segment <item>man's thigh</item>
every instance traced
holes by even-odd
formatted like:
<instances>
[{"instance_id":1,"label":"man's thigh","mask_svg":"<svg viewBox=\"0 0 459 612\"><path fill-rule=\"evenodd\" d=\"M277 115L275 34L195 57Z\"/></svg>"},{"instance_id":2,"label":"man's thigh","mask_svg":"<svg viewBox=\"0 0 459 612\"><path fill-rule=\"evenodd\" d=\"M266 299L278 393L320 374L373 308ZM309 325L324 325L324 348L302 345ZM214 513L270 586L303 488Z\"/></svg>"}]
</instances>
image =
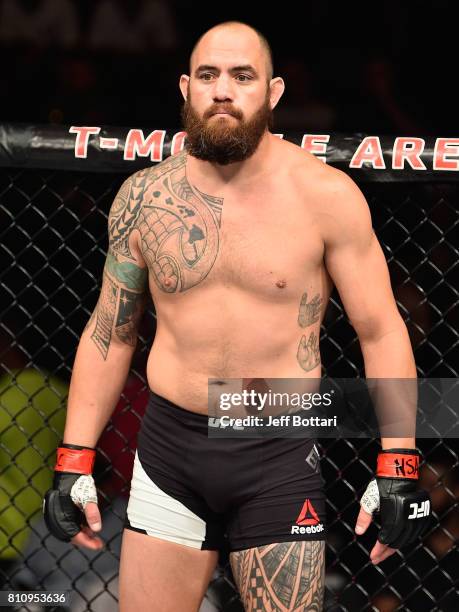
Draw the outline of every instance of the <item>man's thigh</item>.
<instances>
[{"instance_id":1,"label":"man's thigh","mask_svg":"<svg viewBox=\"0 0 459 612\"><path fill-rule=\"evenodd\" d=\"M255 612L293 611L298 612L309 611L320 612L323 608L324 583L325 579L325 541L312 540L276 543L230 553L230 560L233 573L240 595L246 611Z\"/></svg>"},{"instance_id":2,"label":"man's thigh","mask_svg":"<svg viewBox=\"0 0 459 612\"><path fill-rule=\"evenodd\" d=\"M119 612L178 612L198 612L218 559L218 552L211 550L201 550L177 543L164 540L134 531L125 528L123 534L120 564L119 587Z\"/></svg>"}]
</instances>

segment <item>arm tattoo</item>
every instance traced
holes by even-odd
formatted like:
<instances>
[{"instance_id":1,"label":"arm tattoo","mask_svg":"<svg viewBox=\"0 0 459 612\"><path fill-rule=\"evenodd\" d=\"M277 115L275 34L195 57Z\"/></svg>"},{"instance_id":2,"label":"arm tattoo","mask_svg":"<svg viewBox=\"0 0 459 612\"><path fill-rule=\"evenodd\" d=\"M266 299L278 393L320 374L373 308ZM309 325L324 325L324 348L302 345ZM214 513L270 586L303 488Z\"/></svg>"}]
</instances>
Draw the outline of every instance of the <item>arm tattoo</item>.
<instances>
[{"instance_id":1,"label":"arm tattoo","mask_svg":"<svg viewBox=\"0 0 459 612\"><path fill-rule=\"evenodd\" d=\"M112 336L112 331L117 300L118 288L105 273L100 297L96 309L96 324L95 329L91 336L102 355L105 361Z\"/></svg>"},{"instance_id":2,"label":"arm tattoo","mask_svg":"<svg viewBox=\"0 0 459 612\"><path fill-rule=\"evenodd\" d=\"M319 294L316 294L312 300L308 304L307 299L307 293L305 292L301 299L298 318L298 324L303 328L307 327L312 324L319 320L320 312L322 301Z\"/></svg>"},{"instance_id":3,"label":"arm tattoo","mask_svg":"<svg viewBox=\"0 0 459 612\"><path fill-rule=\"evenodd\" d=\"M129 177L122 185L112 205L109 216L110 249L133 260L129 247L129 236L131 231L138 226L138 220L142 210L142 204L145 200L145 193L148 187L157 181L163 175L169 173L175 168L183 166L184 162L184 154L169 158L157 166L144 169Z\"/></svg>"},{"instance_id":4,"label":"arm tattoo","mask_svg":"<svg viewBox=\"0 0 459 612\"><path fill-rule=\"evenodd\" d=\"M272 544L230 553L230 559L233 573L245 610L252 612L321 612L323 608L325 561L325 541L298 541Z\"/></svg>"},{"instance_id":5,"label":"arm tattoo","mask_svg":"<svg viewBox=\"0 0 459 612\"><path fill-rule=\"evenodd\" d=\"M129 262L118 262L109 252L106 262L101 294L95 310L86 328L90 326L92 320L96 315L96 325L91 337L105 360L107 357L109 348L114 332L117 340L134 347L136 343L138 324L141 318L145 303L145 296L142 289L147 283L147 271ZM137 290L131 292L131 288ZM124 287L119 284L123 283Z\"/></svg>"},{"instance_id":6,"label":"arm tattoo","mask_svg":"<svg viewBox=\"0 0 459 612\"><path fill-rule=\"evenodd\" d=\"M120 288L119 306L115 324L115 331L119 340L135 348L137 335L136 330L142 314L144 303L144 295L135 293L122 288Z\"/></svg>"},{"instance_id":7,"label":"arm tattoo","mask_svg":"<svg viewBox=\"0 0 459 612\"><path fill-rule=\"evenodd\" d=\"M103 286L98 304L85 329L96 319L96 326L91 337L106 360L111 341L115 339L131 346L135 346L137 328L145 303L144 293L148 285L148 270L160 289L166 292L185 291L204 280L215 263L219 247L219 233L223 200L203 193L191 186L186 177L186 152L163 161L156 166L139 171L124 182L115 199L109 213L109 247L104 272ZM142 250L148 269L140 267L130 249L129 239L133 230L139 230Z\"/></svg>"},{"instance_id":8,"label":"arm tattoo","mask_svg":"<svg viewBox=\"0 0 459 612\"><path fill-rule=\"evenodd\" d=\"M109 275L130 289L134 290L145 285L147 278L147 270L129 262L124 262L118 263L115 257L109 253L106 262L106 268Z\"/></svg>"},{"instance_id":9,"label":"arm tattoo","mask_svg":"<svg viewBox=\"0 0 459 612\"><path fill-rule=\"evenodd\" d=\"M104 359L106 361L111 341L115 339L130 346L135 347L137 335L137 329L145 302L144 293L147 286L148 274L147 270L139 266L129 247L129 239L131 232L136 226L142 203L142 185L146 182L147 169L137 173L123 183L111 207L108 220L109 232L109 248L105 264L101 294L96 307L85 329L89 328L96 317L96 325L91 337Z\"/></svg>"},{"instance_id":10,"label":"arm tattoo","mask_svg":"<svg viewBox=\"0 0 459 612\"><path fill-rule=\"evenodd\" d=\"M302 336L298 347L297 358L299 365L306 371L310 371L320 363L320 355L318 338L313 330L307 340L305 335Z\"/></svg>"}]
</instances>

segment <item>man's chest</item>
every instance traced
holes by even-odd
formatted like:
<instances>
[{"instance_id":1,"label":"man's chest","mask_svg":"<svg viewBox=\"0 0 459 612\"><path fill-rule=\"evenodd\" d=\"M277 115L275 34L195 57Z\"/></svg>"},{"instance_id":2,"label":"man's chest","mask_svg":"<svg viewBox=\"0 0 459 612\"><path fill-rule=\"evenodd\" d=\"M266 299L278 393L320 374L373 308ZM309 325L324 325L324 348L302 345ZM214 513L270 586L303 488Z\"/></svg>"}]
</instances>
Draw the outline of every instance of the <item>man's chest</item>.
<instances>
[{"instance_id":1,"label":"man's chest","mask_svg":"<svg viewBox=\"0 0 459 612\"><path fill-rule=\"evenodd\" d=\"M256 198L227 198L223 211L219 236L219 252L214 267L213 274L222 281L245 290L266 293L267 298L272 293L277 295L281 288L284 295L300 293L306 279L322 265L323 247L319 229L312 214L306 210L303 204L294 193L262 194Z\"/></svg>"},{"instance_id":2,"label":"man's chest","mask_svg":"<svg viewBox=\"0 0 459 612\"><path fill-rule=\"evenodd\" d=\"M162 189L152 188L145 199L138 223L142 252L156 285L168 293L183 292L204 282L208 286L222 284L249 291L277 295L281 288L285 298L291 292L298 294L307 280L321 268L323 259L323 243L314 212L314 203L308 206L307 195L297 194L293 188L265 187L247 193L226 191L221 197L201 192L183 177L165 184Z\"/></svg>"}]
</instances>

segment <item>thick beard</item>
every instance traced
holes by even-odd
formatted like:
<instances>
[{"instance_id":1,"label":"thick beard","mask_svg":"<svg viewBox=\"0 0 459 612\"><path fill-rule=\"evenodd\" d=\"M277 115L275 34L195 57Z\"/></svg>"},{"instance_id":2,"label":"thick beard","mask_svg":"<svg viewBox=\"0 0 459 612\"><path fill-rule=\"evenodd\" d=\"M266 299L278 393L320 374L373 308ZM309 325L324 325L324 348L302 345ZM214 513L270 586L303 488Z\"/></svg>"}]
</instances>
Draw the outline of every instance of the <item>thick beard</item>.
<instances>
[{"instance_id":1,"label":"thick beard","mask_svg":"<svg viewBox=\"0 0 459 612\"><path fill-rule=\"evenodd\" d=\"M264 102L249 121L244 121L242 113L223 103L218 105L214 104L201 118L194 109L189 95L182 108L181 115L184 129L187 133L185 147L189 154L199 159L223 165L243 161L253 155L262 137L267 129L272 130L273 126L273 114L270 104L269 91ZM209 119L218 110L231 113L236 119L237 125L233 127L234 119L221 118Z\"/></svg>"}]
</instances>

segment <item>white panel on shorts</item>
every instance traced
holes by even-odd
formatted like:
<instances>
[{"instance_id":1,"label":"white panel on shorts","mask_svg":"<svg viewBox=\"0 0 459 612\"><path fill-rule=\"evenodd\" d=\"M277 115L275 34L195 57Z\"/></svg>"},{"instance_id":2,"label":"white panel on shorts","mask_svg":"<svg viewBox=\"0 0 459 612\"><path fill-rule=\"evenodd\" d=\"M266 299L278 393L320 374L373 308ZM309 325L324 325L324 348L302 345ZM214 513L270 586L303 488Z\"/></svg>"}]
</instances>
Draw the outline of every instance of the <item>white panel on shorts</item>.
<instances>
[{"instance_id":1,"label":"white panel on shorts","mask_svg":"<svg viewBox=\"0 0 459 612\"><path fill-rule=\"evenodd\" d=\"M127 516L130 523L133 527L145 530L148 535L196 548L201 549L206 533L206 523L183 504L163 491L152 481L143 468L136 450L129 500L127 508Z\"/></svg>"}]
</instances>

